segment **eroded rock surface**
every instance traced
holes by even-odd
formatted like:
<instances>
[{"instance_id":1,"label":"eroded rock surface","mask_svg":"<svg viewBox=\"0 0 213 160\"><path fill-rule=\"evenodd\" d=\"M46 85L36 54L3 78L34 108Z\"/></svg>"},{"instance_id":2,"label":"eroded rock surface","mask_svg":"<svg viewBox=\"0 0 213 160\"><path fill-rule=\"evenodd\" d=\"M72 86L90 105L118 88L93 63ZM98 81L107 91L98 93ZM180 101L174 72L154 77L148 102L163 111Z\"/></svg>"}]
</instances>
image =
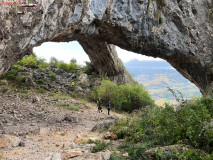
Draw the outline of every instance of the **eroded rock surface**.
<instances>
[{"instance_id":1,"label":"eroded rock surface","mask_svg":"<svg viewBox=\"0 0 213 160\"><path fill-rule=\"evenodd\" d=\"M113 45L116 45L124 49L137 53L149 56L162 58L166 60L180 72L184 76L197 85L203 94L208 95L213 89L213 4L211 0L202 1L198 0L175 0L171 1L167 0L159 0L155 1L147 0L59 0L46 0L44 1L37 1L37 6L34 8L27 8L16 5L5 5L1 6L0 15L1 24L0 39L0 74L5 73L14 63L25 55L32 53L32 48L48 41L57 42L67 42L77 40L82 46L90 58L93 65L98 71L111 77L116 81L124 83L130 81L130 77L123 67L121 62L118 58Z\"/></svg>"}]
</instances>

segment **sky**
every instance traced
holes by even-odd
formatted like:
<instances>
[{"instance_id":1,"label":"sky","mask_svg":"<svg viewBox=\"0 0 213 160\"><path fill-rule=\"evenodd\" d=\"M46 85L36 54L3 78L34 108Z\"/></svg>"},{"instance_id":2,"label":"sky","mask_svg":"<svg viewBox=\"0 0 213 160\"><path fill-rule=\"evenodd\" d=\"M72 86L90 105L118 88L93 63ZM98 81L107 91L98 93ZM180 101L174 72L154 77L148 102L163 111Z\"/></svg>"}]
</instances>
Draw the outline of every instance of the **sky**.
<instances>
[{"instance_id":1,"label":"sky","mask_svg":"<svg viewBox=\"0 0 213 160\"><path fill-rule=\"evenodd\" d=\"M77 41L72 41L74 42L67 42L69 43L63 42L64 43L47 42L42 44L41 46L37 47L34 48L33 51L39 58L43 58L47 60L47 62L49 61L51 57L54 57L67 63L69 63L72 58L75 58L80 65L85 65L85 61L90 61L89 58L80 45ZM160 60L162 59L149 57L137 54L122 49L118 47L116 47L116 49L118 53L119 58L121 59L123 63L136 59L141 60Z\"/></svg>"}]
</instances>

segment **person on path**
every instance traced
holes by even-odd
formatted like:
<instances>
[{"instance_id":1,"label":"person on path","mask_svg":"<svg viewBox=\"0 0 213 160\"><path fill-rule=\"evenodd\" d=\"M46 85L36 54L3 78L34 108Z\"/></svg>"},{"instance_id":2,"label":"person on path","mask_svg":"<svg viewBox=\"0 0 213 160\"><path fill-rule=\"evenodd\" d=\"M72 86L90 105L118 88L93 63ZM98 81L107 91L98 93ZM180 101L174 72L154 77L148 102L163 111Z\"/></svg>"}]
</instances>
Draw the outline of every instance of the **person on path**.
<instances>
[{"instance_id":1,"label":"person on path","mask_svg":"<svg viewBox=\"0 0 213 160\"><path fill-rule=\"evenodd\" d=\"M99 113L103 112L102 111L102 100L98 100L97 103Z\"/></svg>"},{"instance_id":2,"label":"person on path","mask_svg":"<svg viewBox=\"0 0 213 160\"><path fill-rule=\"evenodd\" d=\"M108 113L109 116L110 114L111 102L109 101L107 105Z\"/></svg>"}]
</instances>

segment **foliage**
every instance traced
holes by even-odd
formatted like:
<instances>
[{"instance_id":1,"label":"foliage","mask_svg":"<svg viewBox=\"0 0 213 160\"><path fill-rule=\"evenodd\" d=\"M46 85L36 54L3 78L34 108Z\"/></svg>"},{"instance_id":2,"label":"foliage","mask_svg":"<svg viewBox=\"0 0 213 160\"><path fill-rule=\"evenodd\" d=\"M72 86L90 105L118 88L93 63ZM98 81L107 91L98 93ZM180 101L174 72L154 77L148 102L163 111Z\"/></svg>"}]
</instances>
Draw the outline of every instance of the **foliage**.
<instances>
[{"instance_id":1,"label":"foliage","mask_svg":"<svg viewBox=\"0 0 213 160\"><path fill-rule=\"evenodd\" d=\"M16 65L23 66L25 66L33 68L41 68L39 69L45 68L50 64L46 63L44 59L41 59L37 58L35 54L32 54L28 56L24 56L21 60L16 63Z\"/></svg>"},{"instance_id":2,"label":"foliage","mask_svg":"<svg viewBox=\"0 0 213 160\"><path fill-rule=\"evenodd\" d=\"M45 60L41 58L37 58L35 54L32 54L28 56L25 56L19 61L14 65L12 66L10 70L0 77L0 79L5 79L10 80L16 83L17 84L21 84L22 86L26 86L25 81L26 81L26 77L30 74L29 73L24 71L26 67L37 69L39 69L42 71L50 65L55 65L55 66L64 70L67 72L71 72L75 73L79 72L80 66L77 65L75 59L72 59L69 64L67 64L61 61L59 61L55 58L51 58L50 63L45 62ZM51 81L53 81L56 79L56 75L53 71L49 71L49 76ZM35 80L36 83L41 85L45 83L47 81L40 79L39 80ZM42 89L44 88L39 87L38 89L37 87L37 92L42 93L43 93L47 90Z\"/></svg>"},{"instance_id":3,"label":"foliage","mask_svg":"<svg viewBox=\"0 0 213 160\"><path fill-rule=\"evenodd\" d=\"M159 20L159 24L163 24L163 19L160 15Z\"/></svg>"},{"instance_id":4,"label":"foliage","mask_svg":"<svg viewBox=\"0 0 213 160\"><path fill-rule=\"evenodd\" d=\"M56 58L52 57L50 60L50 64L55 66L59 68L64 70L64 71L72 73L76 73L79 68L80 70L80 66L76 64L76 60L74 59L71 60L69 64L66 63L62 61L58 61Z\"/></svg>"},{"instance_id":5,"label":"foliage","mask_svg":"<svg viewBox=\"0 0 213 160\"><path fill-rule=\"evenodd\" d=\"M70 105L67 109L70 110L75 111L79 111L79 107Z\"/></svg>"},{"instance_id":6,"label":"foliage","mask_svg":"<svg viewBox=\"0 0 213 160\"><path fill-rule=\"evenodd\" d=\"M144 151L150 148L161 146L165 146L180 143L186 144L203 150L208 153L212 153L213 149L213 130L210 125L212 114L213 99L196 99L195 100L187 101L182 102L179 106L172 106L166 105L165 108L159 107L147 107L142 110L140 116L132 115L133 119L130 118L124 121L120 121L117 125L112 128L112 131L116 134L118 138L124 138L128 144L143 144L143 147L130 147L133 149L128 149L130 156L135 158L140 157ZM182 159L178 157L199 157L196 159L202 159L203 155L192 151L193 152L181 153L176 155L169 155L177 157L173 159ZM187 159L192 159L190 158L184 158ZM205 159L205 155L203 159Z\"/></svg>"},{"instance_id":7,"label":"foliage","mask_svg":"<svg viewBox=\"0 0 213 160\"><path fill-rule=\"evenodd\" d=\"M62 103L60 102L56 104L56 106L61 107L67 107L67 104L66 103Z\"/></svg>"},{"instance_id":8,"label":"foliage","mask_svg":"<svg viewBox=\"0 0 213 160\"><path fill-rule=\"evenodd\" d=\"M37 87L36 89L38 93L45 93L47 91L42 87Z\"/></svg>"},{"instance_id":9,"label":"foliage","mask_svg":"<svg viewBox=\"0 0 213 160\"><path fill-rule=\"evenodd\" d=\"M168 33L167 29L164 29L163 31L165 34Z\"/></svg>"},{"instance_id":10,"label":"foliage","mask_svg":"<svg viewBox=\"0 0 213 160\"><path fill-rule=\"evenodd\" d=\"M60 102L56 104L57 107L61 107L69 110L75 111L79 111L79 107L66 104L67 103L64 103Z\"/></svg>"},{"instance_id":11,"label":"foliage","mask_svg":"<svg viewBox=\"0 0 213 160\"><path fill-rule=\"evenodd\" d=\"M174 97L176 97L174 98L178 101L177 102L181 103L185 101L183 97L183 94L179 91L178 90L176 91L168 87L167 87L169 92L171 92L173 96Z\"/></svg>"},{"instance_id":12,"label":"foliage","mask_svg":"<svg viewBox=\"0 0 213 160\"><path fill-rule=\"evenodd\" d=\"M94 100L101 99L102 99L104 103L106 103L110 100L113 108L114 107L117 110L131 112L136 109L139 109L144 107L148 105L154 105L154 102L151 97L142 85L128 85L130 84L119 85L119 86L112 82L108 80L103 80L101 84L101 86L97 87L98 86L94 87L92 97Z\"/></svg>"},{"instance_id":13,"label":"foliage","mask_svg":"<svg viewBox=\"0 0 213 160\"><path fill-rule=\"evenodd\" d=\"M91 152L94 153L99 152L105 150L108 146L108 144L103 141L98 140L94 141L89 140L88 142L89 144L94 143L95 144L94 148L93 146Z\"/></svg>"},{"instance_id":14,"label":"foliage","mask_svg":"<svg viewBox=\"0 0 213 160\"><path fill-rule=\"evenodd\" d=\"M93 70L93 67L91 65L87 65L89 66L85 66L83 69L83 72L88 75L91 75Z\"/></svg>"},{"instance_id":15,"label":"foliage","mask_svg":"<svg viewBox=\"0 0 213 160\"><path fill-rule=\"evenodd\" d=\"M47 72L49 73L50 79L52 81L54 81L56 78L56 74L52 71Z\"/></svg>"},{"instance_id":16,"label":"foliage","mask_svg":"<svg viewBox=\"0 0 213 160\"><path fill-rule=\"evenodd\" d=\"M17 70L13 69L11 69L11 70L7 72L3 75L0 77L0 79L14 80L16 80L16 77L18 73Z\"/></svg>"}]
</instances>

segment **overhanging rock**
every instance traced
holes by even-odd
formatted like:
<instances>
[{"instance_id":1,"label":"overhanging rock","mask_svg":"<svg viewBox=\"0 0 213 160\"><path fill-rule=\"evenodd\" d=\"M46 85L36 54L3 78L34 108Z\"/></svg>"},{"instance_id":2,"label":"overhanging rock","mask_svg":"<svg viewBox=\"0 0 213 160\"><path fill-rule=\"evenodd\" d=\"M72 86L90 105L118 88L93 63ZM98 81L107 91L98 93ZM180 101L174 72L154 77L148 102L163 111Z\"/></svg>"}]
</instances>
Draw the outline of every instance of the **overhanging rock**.
<instances>
[{"instance_id":1,"label":"overhanging rock","mask_svg":"<svg viewBox=\"0 0 213 160\"><path fill-rule=\"evenodd\" d=\"M44 42L52 41L53 42L67 42L77 40L82 46L89 56L92 63L97 70L111 77L118 81L127 82L131 81L117 56L113 45L116 45L124 49L148 56L158 57L166 60L184 76L196 85L197 85L203 94L208 95L212 93L213 85L213 5L211 0L202 1L198 0L184 0L186 1L175 0L171 1L167 0L159 0L155 1L147 0L48 0L38 1L36 7L32 8L27 8L16 5L5 5L1 6L0 15L1 25L0 38L0 74L4 73L16 62L25 55L32 53L32 48L40 45Z\"/></svg>"}]
</instances>

